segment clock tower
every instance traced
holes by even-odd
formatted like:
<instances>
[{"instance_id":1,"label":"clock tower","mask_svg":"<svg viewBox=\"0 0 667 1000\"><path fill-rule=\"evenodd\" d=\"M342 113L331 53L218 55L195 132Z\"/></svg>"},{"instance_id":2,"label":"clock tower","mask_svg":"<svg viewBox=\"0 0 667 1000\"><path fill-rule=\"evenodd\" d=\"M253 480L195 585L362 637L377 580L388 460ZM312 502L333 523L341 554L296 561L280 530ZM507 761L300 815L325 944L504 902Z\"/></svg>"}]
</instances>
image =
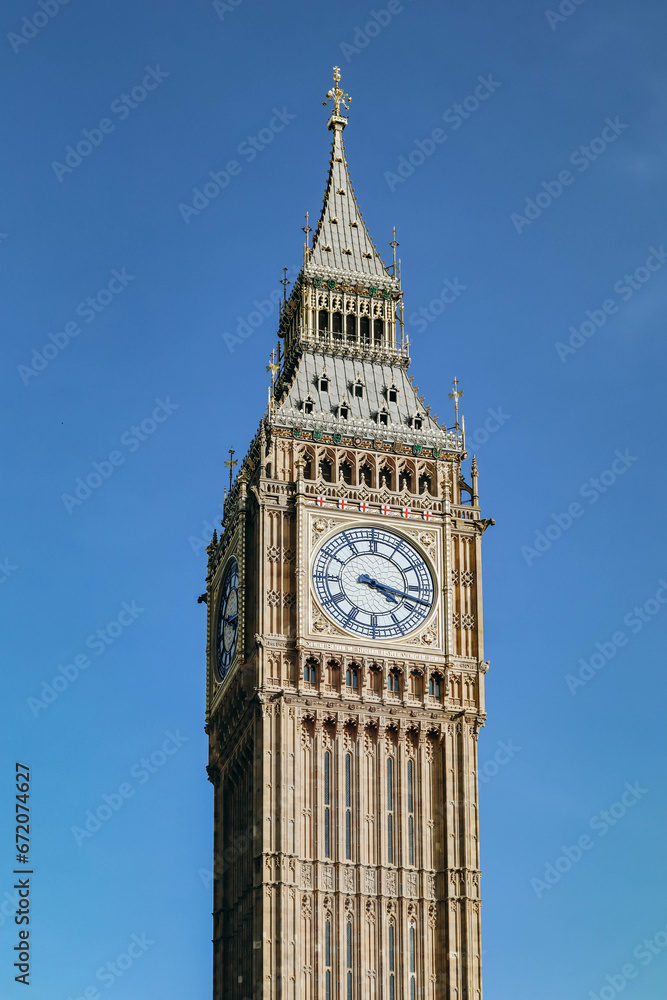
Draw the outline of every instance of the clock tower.
<instances>
[{"instance_id":1,"label":"clock tower","mask_svg":"<svg viewBox=\"0 0 667 1000\"><path fill-rule=\"evenodd\" d=\"M220 538L215 534L208 548L207 730L210 743L209 777L214 786L214 1000L482 1000L481 970L477 736L484 719L484 658L482 641L481 538L490 521L480 517L475 457L468 482L464 479L465 435L458 422L459 384L454 380L455 425L440 424L409 375L409 342L403 327L403 295L394 237L392 265L382 261L359 210L350 179L343 140L348 102L336 67L330 92L332 145L323 209L311 241L307 222L303 269L282 306L268 407L226 498Z\"/></svg>"}]
</instances>

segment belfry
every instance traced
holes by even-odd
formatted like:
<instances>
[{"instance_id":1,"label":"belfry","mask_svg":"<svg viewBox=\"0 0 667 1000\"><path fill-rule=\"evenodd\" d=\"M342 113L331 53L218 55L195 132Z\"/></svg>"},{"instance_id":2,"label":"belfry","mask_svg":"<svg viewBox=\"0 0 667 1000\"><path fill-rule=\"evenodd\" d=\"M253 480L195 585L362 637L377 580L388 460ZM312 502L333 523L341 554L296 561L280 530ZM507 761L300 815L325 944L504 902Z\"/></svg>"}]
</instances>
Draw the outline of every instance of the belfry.
<instances>
[{"instance_id":1,"label":"belfry","mask_svg":"<svg viewBox=\"0 0 667 1000\"><path fill-rule=\"evenodd\" d=\"M458 420L460 391L454 378L455 423L440 424L412 380L395 233L392 264L386 265L370 237L351 185L343 140L348 102L335 67L331 118L332 146L322 212L313 234L306 220L303 266L282 306L278 334L282 347L272 355L269 403L226 498L221 531L208 546L207 730L210 748L209 777L214 786L214 1000L482 1000L481 968L477 737L485 717L481 574L481 536L492 521L481 518L475 457L467 483L464 477L465 433Z\"/></svg>"}]
</instances>

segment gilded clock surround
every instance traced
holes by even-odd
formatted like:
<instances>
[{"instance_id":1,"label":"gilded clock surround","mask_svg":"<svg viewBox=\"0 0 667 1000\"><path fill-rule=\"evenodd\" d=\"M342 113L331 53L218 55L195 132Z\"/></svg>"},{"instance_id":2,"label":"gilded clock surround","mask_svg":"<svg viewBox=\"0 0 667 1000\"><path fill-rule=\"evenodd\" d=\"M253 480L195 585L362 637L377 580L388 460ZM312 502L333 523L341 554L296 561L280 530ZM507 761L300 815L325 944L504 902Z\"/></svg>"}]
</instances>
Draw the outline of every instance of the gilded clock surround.
<instances>
[{"instance_id":1,"label":"gilded clock surround","mask_svg":"<svg viewBox=\"0 0 667 1000\"><path fill-rule=\"evenodd\" d=\"M480 878L477 778L477 735L485 719L480 540L490 521L481 517L474 457L468 484L462 470L466 457L464 428L441 426L408 375L409 345L403 326L400 261L385 266L369 236L350 183L343 142L339 75L329 96L339 100L329 121L333 142L323 212L311 242L307 220L303 268L282 308L279 330L284 346L273 366L269 404L225 502L221 534L208 547L207 729L210 747L208 774L214 786L214 1000L409 1000L414 997L481 1000ZM346 633L321 608L312 587L312 558L326 539L351 526L375 526L401 535L424 557L434 582L434 607L419 629L397 639L375 641ZM226 568L233 557L239 565L238 635L234 661L221 684L215 674L218 603Z\"/></svg>"}]
</instances>

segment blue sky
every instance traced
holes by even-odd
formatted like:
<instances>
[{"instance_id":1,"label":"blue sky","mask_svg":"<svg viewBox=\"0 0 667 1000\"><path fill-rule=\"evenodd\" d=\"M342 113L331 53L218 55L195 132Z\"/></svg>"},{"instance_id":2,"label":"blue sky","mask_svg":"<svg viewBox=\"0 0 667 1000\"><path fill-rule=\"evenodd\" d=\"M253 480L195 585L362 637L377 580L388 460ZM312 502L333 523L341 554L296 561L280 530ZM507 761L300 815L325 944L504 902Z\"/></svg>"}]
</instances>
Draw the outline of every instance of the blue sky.
<instances>
[{"instance_id":1,"label":"blue sky","mask_svg":"<svg viewBox=\"0 0 667 1000\"><path fill-rule=\"evenodd\" d=\"M375 242L385 248L397 226L415 381L440 417L452 421L447 394L458 375L468 433L478 457L483 513L498 523L485 534L484 580L488 723L480 738L485 996L502 1000L633 997L662 1000L667 968L663 702L667 564L664 517L664 315L667 295L664 42L667 14L656 0L633 6L614 0L558 4L417 2L363 4L166 2L68 3L6 0L0 29L3 149L0 253L3 443L1 571L3 688L0 899L12 888L14 761L32 766L34 1000L68 1000L96 985L103 996L177 1000L210 996L211 893L200 876L211 855L212 799L205 772L204 692L203 542L219 517L228 448L244 453L264 409L276 310L244 340L236 332L301 256L303 215L319 215L330 149L323 100L336 62L353 100L345 139L355 191ZM10 973L15 929L0 905L1 994L22 996ZM106 801L110 818L89 838L75 832ZM122 978L95 974L133 946ZM225 188L187 211L213 172ZM88 497L76 484L93 472L101 480ZM42 687L67 671L48 705ZM441 309L446 280L460 292Z\"/></svg>"}]
</instances>

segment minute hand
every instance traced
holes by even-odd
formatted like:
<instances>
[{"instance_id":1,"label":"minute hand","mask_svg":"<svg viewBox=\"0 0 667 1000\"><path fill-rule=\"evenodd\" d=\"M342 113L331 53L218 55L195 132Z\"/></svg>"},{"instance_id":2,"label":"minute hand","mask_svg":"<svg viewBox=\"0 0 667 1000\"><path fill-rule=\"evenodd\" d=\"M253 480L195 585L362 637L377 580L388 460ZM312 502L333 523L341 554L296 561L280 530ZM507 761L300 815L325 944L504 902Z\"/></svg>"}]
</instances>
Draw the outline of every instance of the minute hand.
<instances>
[{"instance_id":1,"label":"minute hand","mask_svg":"<svg viewBox=\"0 0 667 1000\"><path fill-rule=\"evenodd\" d=\"M359 576L359 581L370 585L373 589L399 596L417 603L430 607L430 602L424 600L381 583L365 574Z\"/></svg>"}]
</instances>

